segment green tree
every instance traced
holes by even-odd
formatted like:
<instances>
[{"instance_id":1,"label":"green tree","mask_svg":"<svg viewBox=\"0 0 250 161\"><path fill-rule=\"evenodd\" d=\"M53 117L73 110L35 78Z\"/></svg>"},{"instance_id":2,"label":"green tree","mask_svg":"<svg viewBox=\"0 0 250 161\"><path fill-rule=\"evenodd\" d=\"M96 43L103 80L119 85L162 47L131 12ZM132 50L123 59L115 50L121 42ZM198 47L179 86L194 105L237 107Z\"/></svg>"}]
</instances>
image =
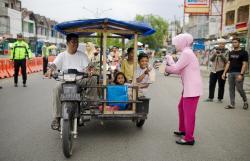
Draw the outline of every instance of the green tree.
<instances>
[{"instance_id":1,"label":"green tree","mask_svg":"<svg viewBox=\"0 0 250 161\"><path fill-rule=\"evenodd\" d=\"M148 44L150 48L157 49L163 47L164 43L166 40L168 32L168 22L163 18L159 16L150 14L151 15L136 15L135 21L143 22L147 23L153 27L156 31L157 32L152 35L147 37L142 37L138 40L144 44Z\"/></svg>"},{"instance_id":2,"label":"green tree","mask_svg":"<svg viewBox=\"0 0 250 161\"><path fill-rule=\"evenodd\" d=\"M112 46L116 46L121 48L122 46L122 39L114 38L108 38L107 41L107 46L108 48ZM84 43L91 42L98 46L100 46L100 38L80 38L80 42ZM100 34L97 35L100 36Z\"/></svg>"}]
</instances>

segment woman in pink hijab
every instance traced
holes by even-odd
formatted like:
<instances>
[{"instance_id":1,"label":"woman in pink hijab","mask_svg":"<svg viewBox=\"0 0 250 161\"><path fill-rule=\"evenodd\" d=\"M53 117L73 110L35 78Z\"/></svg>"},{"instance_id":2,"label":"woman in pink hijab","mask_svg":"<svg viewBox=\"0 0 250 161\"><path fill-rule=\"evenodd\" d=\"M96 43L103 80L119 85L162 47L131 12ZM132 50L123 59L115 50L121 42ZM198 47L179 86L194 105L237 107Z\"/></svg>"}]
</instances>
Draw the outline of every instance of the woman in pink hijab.
<instances>
[{"instance_id":1,"label":"woman in pink hijab","mask_svg":"<svg viewBox=\"0 0 250 161\"><path fill-rule=\"evenodd\" d=\"M169 73L179 74L181 77L183 88L182 95L178 106L179 116L179 131L174 132L174 134L181 137L180 140L176 141L177 144L186 145L194 145L195 142L193 134L194 134L195 122L195 116L198 102L199 98L202 94L202 79L200 73L200 69L198 60L192 50L191 46L193 42L193 38L191 34L184 33L177 36L173 38L172 43L176 47L177 52L181 52L181 54L178 61L175 63L170 55L166 55L166 60L167 64L166 68L166 72Z\"/></svg>"}]
</instances>

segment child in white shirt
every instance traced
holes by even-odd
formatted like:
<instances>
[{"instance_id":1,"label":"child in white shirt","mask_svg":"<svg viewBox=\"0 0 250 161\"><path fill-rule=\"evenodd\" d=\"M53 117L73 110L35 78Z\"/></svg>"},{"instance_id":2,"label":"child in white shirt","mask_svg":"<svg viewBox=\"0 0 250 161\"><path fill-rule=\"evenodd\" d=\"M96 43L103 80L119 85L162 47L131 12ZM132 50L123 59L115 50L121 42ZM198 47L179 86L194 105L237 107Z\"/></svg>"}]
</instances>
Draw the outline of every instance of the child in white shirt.
<instances>
[{"instance_id":1,"label":"child in white shirt","mask_svg":"<svg viewBox=\"0 0 250 161\"><path fill-rule=\"evenodd\" d=\"M139 87L139 91L138 96L140 97L144 96L149 86L155 79L155 73L153 68L149 67L149 58L147 54L143 53L141 53L138 57L138 61L139 67L137 67L136 76L136 80Z\"/></svg>"}]
</instances>

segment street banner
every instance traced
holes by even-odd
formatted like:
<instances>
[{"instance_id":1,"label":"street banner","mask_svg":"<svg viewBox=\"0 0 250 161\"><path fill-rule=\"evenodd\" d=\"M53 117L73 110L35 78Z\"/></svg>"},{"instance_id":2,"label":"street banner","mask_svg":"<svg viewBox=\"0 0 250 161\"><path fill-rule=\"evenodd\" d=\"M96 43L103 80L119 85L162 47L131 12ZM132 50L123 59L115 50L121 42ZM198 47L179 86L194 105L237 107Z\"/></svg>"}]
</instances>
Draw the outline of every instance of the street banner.
<instances>
[{"instance_id":1,"label":"street banner","mask_svg":"<svg viewBox=\"0 0 250 161\"><path fill-rule=\"evenodd\" d=\"M210 0L185 0L184 3L184 12L188 14L199 15L208 15L210 10Z\"/></svg>"}]
</instances>

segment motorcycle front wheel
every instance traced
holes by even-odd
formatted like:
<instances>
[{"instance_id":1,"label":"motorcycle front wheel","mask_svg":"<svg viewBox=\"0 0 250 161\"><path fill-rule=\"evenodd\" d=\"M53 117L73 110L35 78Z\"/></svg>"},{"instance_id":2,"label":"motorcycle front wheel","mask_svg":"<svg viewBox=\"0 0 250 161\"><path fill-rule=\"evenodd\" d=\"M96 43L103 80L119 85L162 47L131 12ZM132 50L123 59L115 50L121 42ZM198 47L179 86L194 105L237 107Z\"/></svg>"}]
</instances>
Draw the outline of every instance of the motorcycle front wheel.
<instances>
[{"instance_id":1,"label":"motorcycle front wheel","mask_svg":"<svg viewBox=\"0 0 250 161\"><path fill-rule=\"evenodd\" d=\"M62 134L62 144L64 156L67 158L71 157L72 153L73 141L73 136L72 132L73 128L73 121L69 119L70 120L65 120L63 121Z\"/></svg>"}]
</instances>

